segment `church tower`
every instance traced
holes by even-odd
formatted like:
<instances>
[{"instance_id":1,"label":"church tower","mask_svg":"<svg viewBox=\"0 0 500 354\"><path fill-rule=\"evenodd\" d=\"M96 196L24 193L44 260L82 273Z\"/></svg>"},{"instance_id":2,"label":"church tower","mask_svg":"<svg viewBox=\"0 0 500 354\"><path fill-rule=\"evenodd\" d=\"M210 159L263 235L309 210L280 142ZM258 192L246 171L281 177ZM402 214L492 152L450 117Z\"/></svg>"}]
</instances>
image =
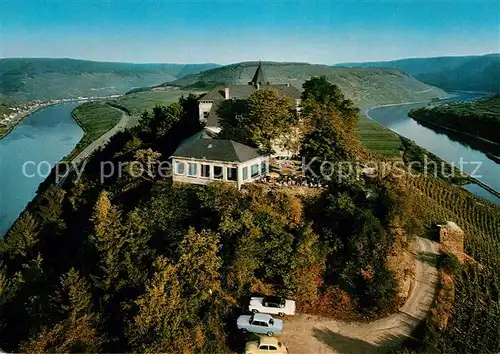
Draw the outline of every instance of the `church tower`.
<instances>
[{"instance_id":1,"label":"church tower","mask_svg":"<svg viewBox=\"0 0 500 354\"><path fill-rule=\"evenodd\" d=\"M248 84L254 86L258 89L264 85L268 85L270 83L266 80L262 66L262 62L260 61L259 60L259 64L251 82Z\"/></svg>"}]
</instances>

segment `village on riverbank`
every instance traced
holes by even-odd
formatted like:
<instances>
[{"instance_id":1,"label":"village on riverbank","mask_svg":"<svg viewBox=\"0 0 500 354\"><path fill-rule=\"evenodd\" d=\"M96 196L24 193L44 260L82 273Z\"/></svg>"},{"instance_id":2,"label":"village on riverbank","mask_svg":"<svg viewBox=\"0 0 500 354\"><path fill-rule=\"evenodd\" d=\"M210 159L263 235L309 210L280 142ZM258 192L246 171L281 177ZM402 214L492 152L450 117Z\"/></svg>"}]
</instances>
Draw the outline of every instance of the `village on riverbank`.
<instances>
[{"instance_id":1,"label":"village on riverbank","mask_svg":"<svg viewBox=\"0 0 500 354\"><path fill-rule=\"evenodd\" d=\"M3 109L0 112L0 139L7 135L16 125L26 117L40 109L53 105L76 101L79 102L83 102L111 98L116 98L121 95L111 95L113 96L99 97L89 97L67 98L42 100L38 99L26 102L16 102L12 104L0 103Z\"/></svg>"}]
</instances>

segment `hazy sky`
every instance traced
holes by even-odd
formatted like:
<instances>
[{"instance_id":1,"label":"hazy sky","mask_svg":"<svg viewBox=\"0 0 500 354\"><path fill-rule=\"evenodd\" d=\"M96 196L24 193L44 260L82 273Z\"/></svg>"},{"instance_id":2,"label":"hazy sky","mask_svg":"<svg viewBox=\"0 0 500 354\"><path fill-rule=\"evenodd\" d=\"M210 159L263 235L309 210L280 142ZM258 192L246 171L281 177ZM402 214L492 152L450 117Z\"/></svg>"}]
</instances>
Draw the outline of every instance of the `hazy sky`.
<instances>
[{"instance_id":1,"label":"hazy sky","mask_svg":"<svg viewBox=\"0 0 500 354\"><path fill-rule=\"evenodd\" d=\"M330 64L349 61L389 60L399 58L500 52L500 0L455 1L415 1L411 0L389 1L378 0L366 1L337 0L323 1L252 0L198 1L104 0L100 1L80 0L0 0L0 57L67 57L108 61L145 62L180 62L185 63L214 62L222 64L250 60L301 61Z\"/></svg>"}]
</instances>

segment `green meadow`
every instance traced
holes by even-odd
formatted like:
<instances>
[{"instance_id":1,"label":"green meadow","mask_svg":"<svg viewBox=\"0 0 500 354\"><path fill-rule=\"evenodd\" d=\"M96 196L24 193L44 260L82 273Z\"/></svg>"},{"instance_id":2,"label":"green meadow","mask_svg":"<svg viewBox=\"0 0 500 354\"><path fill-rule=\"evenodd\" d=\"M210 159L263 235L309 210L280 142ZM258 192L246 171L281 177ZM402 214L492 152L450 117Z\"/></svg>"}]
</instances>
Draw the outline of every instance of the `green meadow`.
<instances>
[{"instance_id":1,"label":"green meadow","mask_svg":"<svg viewBox=\"0 0 500 354\"><path fill-rule=\"evenodd\" d=\"M105 102L100 101L98 102L88 102L76 107L72 114L74 119L81 127L84 132L84 136L77 145L68 158L73 158L86 147L117 124L122 116L122 113L119 109L112 107Z\"/></svg>"}]
</instances>

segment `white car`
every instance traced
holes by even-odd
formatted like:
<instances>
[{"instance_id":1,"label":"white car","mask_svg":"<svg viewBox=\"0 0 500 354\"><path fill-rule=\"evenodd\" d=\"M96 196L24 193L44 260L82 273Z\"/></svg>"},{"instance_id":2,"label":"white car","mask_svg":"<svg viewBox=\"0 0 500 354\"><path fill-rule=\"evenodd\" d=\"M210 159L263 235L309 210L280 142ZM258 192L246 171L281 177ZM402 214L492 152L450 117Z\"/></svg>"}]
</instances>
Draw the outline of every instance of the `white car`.
<instances>
[{"instance_id":1,"label":"white car","mask_svg":"<svg viewBox=\"0 0 500 354\"><path fill-rule=\"evenodd\" d=\"M260 312L262 313L275 314L280 316L289 315L295 315L295 311L296 307L295 301L291 300L285 300L275 296L265 296L263 297L251 297L249 307L249 311L256 313Z\"/></svg>"},{"instance_id":2,"label":"white car","mask_svg":"<svg viewBox=\"0 0 500 354\"><path fill-rule=\"evenodd\" d=\"M245 350L245 354L271 354L269 353L278 354L287 354L288 350L284 344L280 342L274 337L262 337L257 341L247 342Z\"/></svg>"}]
</instances>

